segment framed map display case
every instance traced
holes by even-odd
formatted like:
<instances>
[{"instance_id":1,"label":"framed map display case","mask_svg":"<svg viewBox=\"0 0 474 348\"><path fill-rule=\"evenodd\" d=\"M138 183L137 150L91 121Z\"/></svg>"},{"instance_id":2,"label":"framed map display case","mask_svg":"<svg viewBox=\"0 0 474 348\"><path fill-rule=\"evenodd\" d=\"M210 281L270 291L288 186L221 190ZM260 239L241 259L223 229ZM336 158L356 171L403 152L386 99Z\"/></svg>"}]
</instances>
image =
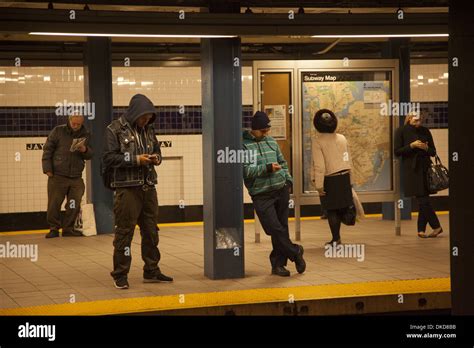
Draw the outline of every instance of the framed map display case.
<instances>
[{"instance_id":1,"label":"framed map display case","mask_svg":"<svg viewBox=\"0 0 474 348\"><path fill-rule=\"evenodd\" d=\"M353 163L352 174L356 191L392 191L392 184L391 117L381 113L383 103L387 104L392 100L391 71L301 71L301 98L303 162L303 192L310 192L315 190L310 178L311 158L311 143L313 138L318 135L313 125L314 114L321 109L328 109L334 112L338 119L338 126L336 132L344 135L348 139L349 151Z\"/></svg>"},{"instance_id":2,"label":"framed map display case","mask_svg":"<svg viewBox=\"0 0 474 348\"><path fill-rule=\"evenodd\" d=\"M300 239L300 218L301 206L320 204L319 197L311 181L311 141L316 134L312 122L315 112L322 108L327 108L334 111L339 121L337 132L346 136L354 167L354 187L362 202L393 202L395 209L395 230L400 226L400 210L397 203L400 198L399 179L399 160L393 156L393 135L399 123L399 116L388 116L382 110L398 100L399 61L395 59L382 59L354 60L345 58L338 60L278 60L253 62L253 81L254 111L266 109L274 115L278 115L277 110L278 105L284 105L287 116L287 138L278 141L284 142L285 156L291 164L290 171L294 179L290 210L294 208L296 241ZM290 94L284 100L277 98L285 84L277 85L269 79L283 73L290 77L289 88L284 89Z\"/></svg>"}]
</instances>

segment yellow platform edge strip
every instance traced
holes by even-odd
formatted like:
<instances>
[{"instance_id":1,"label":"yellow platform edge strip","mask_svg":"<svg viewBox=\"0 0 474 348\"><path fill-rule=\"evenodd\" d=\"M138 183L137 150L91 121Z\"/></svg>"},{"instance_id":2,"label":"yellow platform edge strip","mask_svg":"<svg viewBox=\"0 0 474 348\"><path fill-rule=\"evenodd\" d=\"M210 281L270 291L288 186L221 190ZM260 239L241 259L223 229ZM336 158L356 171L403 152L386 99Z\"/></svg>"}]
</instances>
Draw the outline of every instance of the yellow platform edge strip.
<instances>
[{"instance_id":1,"label":"yellow platform edge strip","mask_svg":"<svg viewBox=\"0 0 474 348\"><path fill-rule=\"evenodd\" d=\"M44 234L50 232L46 228L41 230L14 231L4 232L0 232L0 236L30 235L35 234ZM194 222L186 222L168 223L164 223L158 225L161 227L189 227L202 226L204 222L200 221ZM300 217L301 221L320 220L320 216L309 216L307 217ZM365 216L368 218L382 217L382 214L366 214ZM445 215L449 214L449 211L437 211L436 213L439 215ZM243 223L253 223L256 221L253 219L245 219ZM418 212L413 212L411 216L418 216ZM290 216L289 221L293 221L296 219Z\"/></svg>"},{"instance_id":2,"label":"yellow platform edge strip","mask_svg":"<svg viewBox=\"0 0 474 348\"><path fill-rule=\"evenodd\" d=\"M8 316L27 315L25 316L46 315L68 316L75 315L113 315L197 308L216 307L220 306L285 302L292 298L296 301L333 299L342 298L393 295L420 293L450 292L450 278L432 278L426 279L383 281L364 282L343 284L334 284L280 288L265 288L203 293L182 294L133 298L117 299L83 302L5 309L0 309L0 315Z\"/></svg>"}]
</instances>

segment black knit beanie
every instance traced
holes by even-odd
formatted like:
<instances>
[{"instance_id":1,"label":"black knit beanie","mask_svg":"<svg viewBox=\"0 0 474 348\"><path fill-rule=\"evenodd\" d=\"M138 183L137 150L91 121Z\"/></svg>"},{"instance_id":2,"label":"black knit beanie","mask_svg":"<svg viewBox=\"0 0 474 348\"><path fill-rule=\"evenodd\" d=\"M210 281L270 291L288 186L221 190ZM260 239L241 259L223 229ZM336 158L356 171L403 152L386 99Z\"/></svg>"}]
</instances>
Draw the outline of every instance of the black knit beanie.
<instances>
[{"instance_id":1,"label":"black knit beanie","mask_svg":"<svg viewBox=\"0 0 474 348\"><path fill-rule=\"evenodd\" d=\"M254 130L258 130L265 129L271 127L270 120L266 113L261 111L257 111L252 118L251 125L251 129Z\"/></svg>"}]
</instances>

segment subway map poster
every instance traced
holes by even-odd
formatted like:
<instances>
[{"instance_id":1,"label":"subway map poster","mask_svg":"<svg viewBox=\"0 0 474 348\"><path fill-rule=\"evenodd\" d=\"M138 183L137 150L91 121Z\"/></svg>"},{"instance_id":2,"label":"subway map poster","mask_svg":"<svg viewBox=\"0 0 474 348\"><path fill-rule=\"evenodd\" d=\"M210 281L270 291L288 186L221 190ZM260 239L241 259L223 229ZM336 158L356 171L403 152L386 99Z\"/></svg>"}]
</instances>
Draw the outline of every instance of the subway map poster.
<instances>
[{"instance_id":1,"label":"subway map poster","mask_svg":"<svg viewBox=\"0 0 474 348\"><path fill-rule=\"evenodd\" d=\"M310 174L311 162L311 144L313 137L318 136L313 124L314 113L323 108L332 110L338 118L338 127L336 131L347 138L353 163L354 188L358 191L390 191L392 187L391 117L381 114L381 103L387 103L392 99L391 84L391 73L386 71L322 72L302 72L301 80L302 84L301 88L302 102L304 191L309 192L315 190Z\"/></svg>"}]
</instances>

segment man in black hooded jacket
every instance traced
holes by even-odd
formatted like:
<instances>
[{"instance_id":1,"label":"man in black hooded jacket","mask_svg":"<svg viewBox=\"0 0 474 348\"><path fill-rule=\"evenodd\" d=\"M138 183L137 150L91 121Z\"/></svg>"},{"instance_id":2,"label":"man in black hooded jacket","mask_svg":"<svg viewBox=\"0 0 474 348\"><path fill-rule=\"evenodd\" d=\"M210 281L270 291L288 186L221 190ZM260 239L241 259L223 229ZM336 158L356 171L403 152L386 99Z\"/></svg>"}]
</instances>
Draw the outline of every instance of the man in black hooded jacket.
<instances>
[{"instance_id":1,"label":"man in black hooded jacket","mask_svg":"<svg viewBox=\"0 0 474 348\"><path fill-rule=\"evenodd\" d=\"M127 277L131 266L131 244L135 227L139 224L142 240L141 244L142 258L145 264L143 270L144 282L169 282L174 279L163 274L158 265L160 258L157 222L158 216L158 205L156 188L157 176L154 166L161 165L161 153L159 144L155 136L153 124L156 117L156 113L153 103L144 95L138 94L132 97L126 113L109 125L106 132L106 142L102 162L103 167L109 174L111 188L115 190L114 201L115 229L113 264L115 269L111 272L116 288L127 289L129 286Z\"/></svg>"}]
</instances>

